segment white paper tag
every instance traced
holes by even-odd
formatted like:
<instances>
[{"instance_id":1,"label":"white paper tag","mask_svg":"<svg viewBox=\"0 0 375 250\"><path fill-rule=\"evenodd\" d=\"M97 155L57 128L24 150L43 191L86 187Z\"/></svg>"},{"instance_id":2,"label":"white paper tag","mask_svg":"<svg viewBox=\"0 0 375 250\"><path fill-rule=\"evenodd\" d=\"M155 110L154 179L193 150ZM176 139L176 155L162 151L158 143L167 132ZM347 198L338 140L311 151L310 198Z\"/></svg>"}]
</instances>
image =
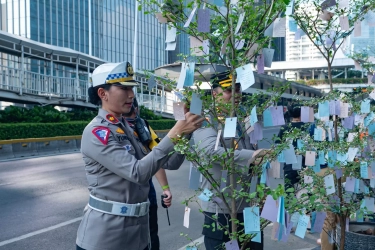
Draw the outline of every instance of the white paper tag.
<instances>
[{"instance_id":1,"label":"white paper tag","mask_svg":"<svg viewBox=\"0 0 375 250\"><path fill-rule=\"evenodd\" d=\"M173 113L176 121L177 120L185 120L184 105L182 102L177 102L173 103Z\"/></svg>"},{"instance_id":2,"label":"white paper tag","mask_svg":"<svg viewBox=\"0 0 375 250\"><path fill-rule=\"evenodd\" d=\"M224 134L223 137L226 138L234 138L236 135L236 129L237 121L237 117L229 117L231 118L226 118L225 126L224 130Z\"/></svg>"},{"instance_id":3,"label":"white paper tag","mask_svg":"<svg viewBox=\"0 0 375 250\"><path fill-rule=\"evenodd\" d=\"M183 226L187 228L189 228L189 222L190 210L192 210L188 207L185 207L184 219Z\"/></svg>"},{"instance_id":4,"label":"white paper tag","mask_svg":"<svg viewBox=\"0 0 375 250\"><path fill-rule=\"evenodd\" d=\"M218 130L217 135L215 146L214 150L216 151L218 147L220 140L222 130Z\"/></svg>"},{"instance_id":5,"label":"white paper tag","mask_svg":"<svg viewBox=\"0 0 375 250\"><path fill-rule=\"evenodd\" d=\"M326 194L329 195L335 193L335 188L333 175L331 174L326 176L325 175L324 180L326 190Z\"/></svg>"}]
</instances>

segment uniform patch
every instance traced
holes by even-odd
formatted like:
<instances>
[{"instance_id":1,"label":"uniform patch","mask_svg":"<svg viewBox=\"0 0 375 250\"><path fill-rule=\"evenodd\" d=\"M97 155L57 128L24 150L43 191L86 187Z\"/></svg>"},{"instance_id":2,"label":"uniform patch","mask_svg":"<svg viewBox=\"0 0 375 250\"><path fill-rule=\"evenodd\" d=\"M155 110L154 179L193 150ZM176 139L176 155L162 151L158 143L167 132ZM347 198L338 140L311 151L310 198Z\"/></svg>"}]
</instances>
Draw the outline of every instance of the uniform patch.
<instances>
[{"instance_id":1,"label":"uniform patch","mask_svg":"<svg viewBox=\"0 0 375 250\"><path fill-rule=\"evenodd\" d=\"M124 131L120 128L119 128L115 131L120 134L124 134Z\"/></svg>"},{"instance_id":2,"label":"uniform patch","mask_svg":"<svg viewBox=\"0 0 375 250\"><path fill-rule=\"evenodd\" d=\"M123 214L126 214L128 209L126 206L122 206L124 207L121 207L121 212L119 213Z\"/></svg>"},{"instance_id":3,"label":"uniform patch","mask_svg":"<svg viewBox=\"0 0 375 250\"><path fill-rule=\"evenodd\" d=\"M111 114L107 114L106 117L106 119L112 123L118 123L119 122L118 119Z\"/></svg>"},{"instance_id":4,"label":"uniform patch","mask_svg":"<svg viewBox=\"0 0 375 250\"><path fill-rule=\"evenodd\" d=\"M107 145L110 132L109 128L105 127L97 127L93 129L92 132L104 145Z\"/></svg>"},{"instance_id":5,"label":"uniform patch","mask_svg":"<svg viewBox=\"0 0 375 250\"><path fill-rule=\"evenodd\" d=\"M124 145L123 147L128 151L130 151L132 148L132 146L130 145Z\"/></svg>"}]
</instances>

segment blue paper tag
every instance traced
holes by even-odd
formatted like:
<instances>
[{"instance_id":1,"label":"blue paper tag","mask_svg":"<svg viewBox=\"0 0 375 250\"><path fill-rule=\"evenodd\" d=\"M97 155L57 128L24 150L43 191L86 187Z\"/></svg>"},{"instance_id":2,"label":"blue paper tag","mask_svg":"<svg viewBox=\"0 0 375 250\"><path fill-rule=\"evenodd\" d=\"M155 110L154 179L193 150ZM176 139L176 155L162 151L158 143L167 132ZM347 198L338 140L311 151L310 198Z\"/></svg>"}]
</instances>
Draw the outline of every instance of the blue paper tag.
<instances>
[{"instance_id":1,"label":"blue paper tag","mask_svg":"<svg viewBox=\"0 0 375 250\"><path fill-rule=\"evenodd\" d=\"M366 162L360 162L360 172L361 178L365 178L365 179L369 178L368 173L368 163Z\"/></svg>"},{"instance_id":2,"label":"blue paper tag","mask_svg":"<svg viewBox=\"0 0 375 250\"><path fill-rule=\"evenodd\" d=\"M260 222L259 207L248 207L244 209L244 215L243 213L244 218L244 222L245 234L251 234L256 232L260 232Z\"/></svg>"},{"instance_id":3,"label":"blue paper tag","mask_svg":"<svg viewBox=\"0 0 375 250\"><path fill-rule=\"evenodd\" d=\"M270 109L269 108L267 109L263 112L263 123L264 127L268 127L273 126L272 117Z\"/></svg>"},{"instance_id":4,"label":"blue paper tag","mask_svg":"<svg viewBox=\"0 0 375 250\"><path fill-rule=\"evenodd\" d=\"M361 113L370 113L370 100L368 99L364 100L361 102Z\"/></svg>"}]
</instances>

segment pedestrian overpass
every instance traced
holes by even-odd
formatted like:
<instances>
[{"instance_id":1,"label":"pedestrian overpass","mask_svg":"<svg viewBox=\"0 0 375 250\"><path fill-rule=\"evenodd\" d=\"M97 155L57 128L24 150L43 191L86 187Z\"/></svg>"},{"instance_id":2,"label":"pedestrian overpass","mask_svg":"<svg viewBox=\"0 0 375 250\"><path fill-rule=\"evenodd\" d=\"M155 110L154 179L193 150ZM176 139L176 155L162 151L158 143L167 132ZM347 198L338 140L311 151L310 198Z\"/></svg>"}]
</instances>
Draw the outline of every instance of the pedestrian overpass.
<instances>
[{"instance_id":1,"label":"pedestrian overpass","mask_svg":"<svg viewBox=\"0 0 375 250\"><path fill-rule=\"evenodd\" d=\"M71 108L78 107L95 108L95 106L89 103L87 91L90 85L89 81L91 74L96 67L105 62L99 58L69 49L41 43L19 36L0 31L0 102L5 102L36 105L51 105ZM178 99L172 92L161 84L152 89L148 89L147 78L143 72L136 72L136 80L140 83L135 92L140 104L165 117L172 117L173 111L173 102ZM290 99L298 98L305 99L322 95L321 91L308 86L292 82L291 87L282 97ZM283 79L266 75L255 75L256 83L246 92L264 91L272 87L275 82L283 82ZM164 72L179 74L180 63L162 66L155 70L156 75L162 78Z\"/></svg>"}]
</instances>

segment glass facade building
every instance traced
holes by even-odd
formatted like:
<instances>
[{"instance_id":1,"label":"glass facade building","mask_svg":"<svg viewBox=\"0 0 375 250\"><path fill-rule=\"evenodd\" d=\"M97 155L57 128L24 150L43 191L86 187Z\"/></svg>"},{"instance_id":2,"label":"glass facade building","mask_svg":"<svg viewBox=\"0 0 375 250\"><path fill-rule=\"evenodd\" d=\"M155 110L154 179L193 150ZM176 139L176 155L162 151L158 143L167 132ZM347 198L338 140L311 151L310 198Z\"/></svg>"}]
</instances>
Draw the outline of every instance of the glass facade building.
<instances>
[{"instance_id":1,"label":"glass facade building","mask_svg":"<svg viewBox=\"0 0 375 250\"><path fill-rule=\"evenodd\" d=\"M39 42L75 50L101 59L110 62L133 61L133 45L135 33L135 15L138 14L137 41L137 49L136 54L137 62L136 69L143 70L150 70L167 63L171 55L187 51L165 52L165 25L159 24L156 18L152 15L146 15L142 12L136 10L135 0L0 0L0 30L31 39ZM186 40L183 46L187 44Z\"/></svg>"}]
</instances>

